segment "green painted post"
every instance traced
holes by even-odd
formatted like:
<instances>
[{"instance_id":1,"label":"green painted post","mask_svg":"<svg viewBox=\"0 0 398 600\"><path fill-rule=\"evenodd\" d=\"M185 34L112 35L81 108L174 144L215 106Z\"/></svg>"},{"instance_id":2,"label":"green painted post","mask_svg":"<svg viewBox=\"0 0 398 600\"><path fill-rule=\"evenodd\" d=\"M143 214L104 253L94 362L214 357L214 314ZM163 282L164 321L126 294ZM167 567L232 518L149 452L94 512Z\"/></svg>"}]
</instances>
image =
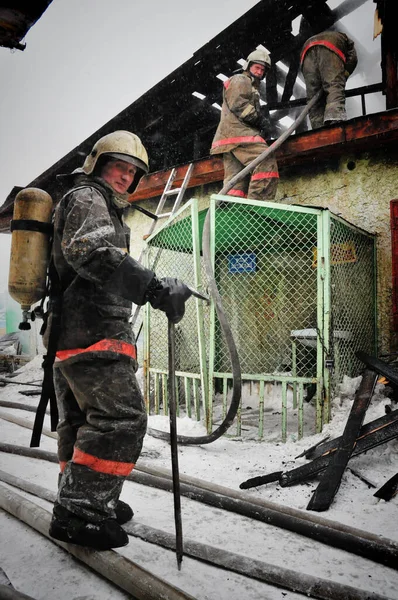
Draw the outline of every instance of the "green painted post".
<instances>
[{"instance_id":1,"label":"green painted post","mask_svg":"<svg viewBox=\"0 0 398 600\"><path fill-rule=\"evenodd\" d=\"M299 383L298 388L298 397L299 395L298 402L298 439L302 439L303 435L303 420L304 412L303 408L304 388L303 383Z\"/></svg>"},{"instance_id":2,"label":"green painted post","mask_svg":"<svg viewBox=\"0 0 398 600\"><path fill-rule=\"evenodd\" d=\"M200 421L200 412L199 391L199 382L197 378L193 379L193 392L194 408L195 416L197 421Z\"/></svg>"},{"instance_id":3,"label":"green painted post","mask_svg":"<svg viewBox=\"0 0 398 600\"><path fill-rule=\"evenodd\" d=\"M213 412L214 380L215 350L215 319L216 319L214 302L211 298L210 311L210 320L209 343L209 361L208 384L209 393L208 394L209 418L208 428L207 430L210 434L212 430ZM210 254L214 272L215 256L215 200L213 196L210 199L209 209L210 213L210 239L211 243Z\"/></svg>"},{"instance_id":4,"label":"green painted post","mask_svg":"<svg viewBox=\"0 0 398 600\"><path fill-rule=\"evenodd\" d=\"M208 432L210 433L212 429L212 408L209 403L209 392L206 353L206 342L204 330L204 325L203 300L195 298L197 321L197 328L199 348L199 354L202 398L203 410L205 418L205 425ZM193 252L194 272L195 288L200 291L202 287L201 274L200 251L199 221L198 216L198 203L197 199L192 199L191 214Z\"/></svg>"},{"instance_id":5,"label":"green painted post","mask_svg":"<svg viewBox=\"0 0 398 600\"><path fill-rule=\"evenodd\" d=\"M286 442L287 438L287 382L283 381L285 382L282 382L282 442Z\"/></svg>"},{"instance_id":6,"label":"green painted post","mask_svg":"<svg viewBox=\"0 0 398 600\"><path fill-rule=\"evenodd\" d=\"M296 341L294 338L292 341L292 373L293 377L297 377L297 348ZM297 383L293 381L293 409L296 409L297 405Z\"/></svg>"},{"instance_id":7,"label":"green painted post","mask_svg":"<svg viewBox=\"0 0 398 600\"><path fill-rule=\"evenodd\" d=\"M330 241L330 212L326 210L322 212L323 230L322 243L323 241L324 273L324 284L323 309L324 313L323 324L323 342L325 354L323 364L324 398L323 402L322 421L319 431L321 431L324 423L328 423L330 419L330 409L331 377L333 367L327 368L325 361L326 358L331 358L330 351L332 341L330 340L331 314L331 280L330 257L331 246Z\"/></svg>"},{"instance_id":8,"label":"green painted post","mask_svg":"<svg viewBox=\"0 0 398 600\"><path fill-rule=\"evenodd\" d=\"M262 438L263 440L264 430L264 406L265 388L265 384L264 380L260 380L259 387L259 428L258 433L260 441Z\"/></svg>"},{"instance_id":9,"label":"green painted post","mask_svg":"<svg viewBox=\"0 0 398 600\"><path fill-rule=\"evenodd\" d=\"M323 240L324 236L324 226L322 213L319 213L317 219L317 380L323 383L317 386L316 403L316 417L315 424L316 432L322 431L322 422L323 418L322 414L323 398L324 366L325 360L324 347L324 287L325 271L324 244Z\"/></svg>"},{"instance_id":10,"label":"green painted post","mask_svg":"<svg viewBox=\"0 0 398 600\"><path fill-rule=\"evenodd\" d=\"M159 374L155 372L154 377L154 411L156 415L158 415L160 411L160 397Z\"/></svg>"},{"instance_id":11,"label":"green painted post","mask_svg":"<svg viewBox=\"0 0 398 600\"><path fill-rule=\"evenodd\" d=\"M190 388L190 384L189 380L187 376L185 376L184 379L184 387L186 406L186 412L188 417L191 418L192 414L191 405Z\"/></svg>"}]
</instances>

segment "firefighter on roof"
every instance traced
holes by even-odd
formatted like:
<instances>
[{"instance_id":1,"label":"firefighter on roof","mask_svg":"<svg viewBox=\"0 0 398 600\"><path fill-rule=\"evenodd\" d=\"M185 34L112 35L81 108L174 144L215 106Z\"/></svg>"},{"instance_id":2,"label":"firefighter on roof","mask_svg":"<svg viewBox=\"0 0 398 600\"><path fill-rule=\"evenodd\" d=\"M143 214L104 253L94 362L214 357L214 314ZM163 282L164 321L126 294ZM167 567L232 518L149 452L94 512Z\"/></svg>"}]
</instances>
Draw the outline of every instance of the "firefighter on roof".
<instances>
[{"instance_id":1,"label":"firefighter on roof","mask_svg":"<svg viewBox=\"0 0 398 600\"><path fill-rule=\"evenodd\" d=\"M54 381L60 417L58 428L58 454L61 471L58 495L50 528L50 535L57 539L102 550L127 545L128 537L121 525L133 516L131 507L119 500L124 480L133 468L140 454L145 433L147 419L143 400L135 375L137 369L136 350L129 320L132 303L142 305L149 301L153 307L164 311L170 320L177 323L183 316L185 302L190 295L189 289L176 279L167 278L159 280L152 271L140 265L128 253L130 232L123 222L123 211L141 176L148 171L148 159L146 151L138 137L129 131L116 131L100 139L87 157L82 168L69 175L69 190L59 203L55 212L52 258L55 269L51 302L56 303L62 296L62 307L54 371Z\"/></svg>"},{"instance_id":2,"label":"firefighter on roof","mask_svg":"<svg viewBox=\"0 0 398 600\"><path fill-rule=\"evenodd\" d=\"M348 38L345 34L338 31L327 30L308 39L305 43L301 52L301 59L302 70L306 85L308 102L319 90L323 89L324 93L322 97L309 112L312 130L326 125L336 123L346 120L345 99L345 88L347 79L354 70L357 64L357 56L353 41Z\"/></svg>"},{"instance_id":3,"label":"firefighter on roof","mask_svg":"<svg viewBox=\"0 0 398 600\"><path fill-rule=\"evenodd\" d=\"M269 55L265 50L257 49L248 56L245 70L240 74L235 75L224 82L223 102L220 121L211 148L211 154L223 154L224 170L224 185L267 148L265 138L269 133L269 121L261 111L259 89L261 81L271 66L271 61ZM228 193L229 195L260 200L269 200L275 197L279 178L278 169L275 158L271 157L261 162L247 177L240 181Z\"/></svg>"}]
</instances>

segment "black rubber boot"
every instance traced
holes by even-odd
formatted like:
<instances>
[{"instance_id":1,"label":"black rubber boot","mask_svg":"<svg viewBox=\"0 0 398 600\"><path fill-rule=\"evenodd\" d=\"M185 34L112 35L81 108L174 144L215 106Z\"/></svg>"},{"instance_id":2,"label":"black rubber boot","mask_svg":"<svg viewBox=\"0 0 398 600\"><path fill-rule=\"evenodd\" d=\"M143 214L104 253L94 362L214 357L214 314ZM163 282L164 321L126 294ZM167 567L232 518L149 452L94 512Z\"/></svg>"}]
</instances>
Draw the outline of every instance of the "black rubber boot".
<instances>
[{"instance_id":1,"label":"black rubber boot","mask_svg":"<svg viewBox=\"0 0 398 600\"><path fill-rule=\"evenodd\" d=\"M115 519L109 519L96 523L89 523L61 506L58 505L54 507L52 520L50 525L49 532L50 536L64 542L93 548L97 550L107 550L113 548L123 547L128 544L129 539L127 534Z\"/></svg>"},{"instance_id":2,"label":"black rubber boot","mask_svg":"<svg viewBox=\"0 0 398 600\"><path fill-rule=\"evenodd\" d=\"M118 500L115 510L115 517L118 524L122 525L126 523L131 520L134 515L134 513L130 506L126 503L120 500ZM59 473L58 478L58 486L59 488L62 477L62 473Z\"/></svg>"},{"instance_id":3,"label":"black rubber boot","mask_svg":"<svg viewBox=\"0 0 398 600\"><path fill-rule=\"evenodd\" d=\"M120 500L118 500L115 510L116 520L119 525L122 525L126 523L131 520L134 515L132 508L126 503Z\"/></svg>"}]
</instances>

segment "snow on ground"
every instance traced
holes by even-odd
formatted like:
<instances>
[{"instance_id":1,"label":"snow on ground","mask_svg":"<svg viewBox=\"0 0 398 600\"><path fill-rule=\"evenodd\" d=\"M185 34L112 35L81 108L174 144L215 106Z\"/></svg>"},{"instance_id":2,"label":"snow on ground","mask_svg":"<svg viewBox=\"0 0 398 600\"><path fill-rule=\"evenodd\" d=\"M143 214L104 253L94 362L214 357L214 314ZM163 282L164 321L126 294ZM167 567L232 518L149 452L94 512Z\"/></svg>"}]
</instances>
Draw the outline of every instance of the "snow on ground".
<instances>
[{"instance_id":1,"label":"snow on ground","mask_svg":"<svg viewBox=\"0 0 398 600\"><path fill-rule=\"evenodd\" d=\"M274 564L294 569L362 589L376 592L392 599L398 599L398 572L361 558L277 528L181 498L184 539L192 539ZM333 439L342 433L360 378L350 379L346 378L333 402L332 409L333 418L320 434L307 435L297 442L294 429L289 429L288 442L280 443L280 426L277 422L281 399L275 389L269 391L266 402L264 441L257 441L255 428L243 426L241 437L224 437L208 445L179 447L179 472L238 490L241 482L251 477L292 468L308 462L304 458L294 459L302 452L328 435ZM16 589L40 600L57 599L92 600L124 599L128 596L89 570L60 548L7 513L0 511L0 565ZM282 589L278 590L262 583L249 581L243 576L220 570L184 557L181 571L177 571L175 554L131 537L130 544L118 552L201 600L259 600L297 600L303 596ZM374 498L374 491L347 468L340 488L330 509L322 517L366 530L398 541L397 518L397 497L388 502ZM174 533L173 503L171 494L126 481L121 497L132 505L138 522ZM394 440L351 460L348 465L379 487L397 472L398 441ZM56 464L0 452L0 469L56 492L58 468ZM247 498L259 498L304 511L319 480L284 488L274 483L245 491ZM138 465L170 469L170 448L164 441L147 435ZM1 441L29 447L31 431L0 418ZM365 420L370 421L385 414L385 406L390 404L387 387L378 384ZM31 388L8 384L0 390L0 399L36 406L39 396L23 396L18 391ZM37 357L18 372L14 380L29 382L41 382L41 357ZM178 418L178 433L185 435L204 435L203 425L186 417ZM34 413L0 407L0 415L9 414L33 424ZM168 416L151 416L149 421L150 428L168 430ZM251 411L255 415L255 393L245 388L243 411ZM56 440L43 435L40 448L56 452ZM26 497L50 510L51 504L23 493ZM307 422L313 419L313 408L306 404Z\"/></svg>"}]
</instances>

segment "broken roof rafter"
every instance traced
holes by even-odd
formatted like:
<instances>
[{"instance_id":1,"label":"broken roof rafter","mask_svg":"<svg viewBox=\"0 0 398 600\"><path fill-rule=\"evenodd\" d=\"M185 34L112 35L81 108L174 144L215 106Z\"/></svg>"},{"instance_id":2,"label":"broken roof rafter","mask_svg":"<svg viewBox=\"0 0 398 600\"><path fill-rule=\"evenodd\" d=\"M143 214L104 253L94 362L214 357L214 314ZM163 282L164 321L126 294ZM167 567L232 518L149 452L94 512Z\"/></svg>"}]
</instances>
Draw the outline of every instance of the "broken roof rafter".
<instances>
[{"instance_id":1,"label":"broken roof rafter","mask_svg":"<svg viewBox=\"0 0 398 600\"><path fill-rule=\"evenodd\" d=\"M322 27L317 15L330 15L337 21L359 7L368 0L344 0L332 11L325 0L262 0L202 47L180 66L85 140L31 183L46 188L54 189L55 175L60 172L67 172L82 164L82 157L90 151L92 146L100 137L117 129L130 129L139 135L150 152L152 172L172 165L167 157L173 157L175 140L180 140L185 148L190 148L183 159L188 162L197 156L198 147L205 157L210 149L211 127L215 129L219 118L219 112L213 105L222 103L222 83L217 76L221 73L228 78L239 68L238 61L245 58L249 52L261 44L270 51L273 65L266 82L268 105L282 109L276 116L281 117L285 111L287 97L303 98L305 91L302 81L300 87L297 75L297 55L307 36L318 32ZM313 27L301 16L311 9ZM181 139L182 131L188 140L190 135L194 141L191 145ZM200 100L191 94L196 91L206 96L205 100ZM292 26L300 20L300 32ZM283 60L285 71L275 64ZM173 144L173 152L168 151ZM286 108L295 108L294 104Z\"/></svg>"}]
</instances>

